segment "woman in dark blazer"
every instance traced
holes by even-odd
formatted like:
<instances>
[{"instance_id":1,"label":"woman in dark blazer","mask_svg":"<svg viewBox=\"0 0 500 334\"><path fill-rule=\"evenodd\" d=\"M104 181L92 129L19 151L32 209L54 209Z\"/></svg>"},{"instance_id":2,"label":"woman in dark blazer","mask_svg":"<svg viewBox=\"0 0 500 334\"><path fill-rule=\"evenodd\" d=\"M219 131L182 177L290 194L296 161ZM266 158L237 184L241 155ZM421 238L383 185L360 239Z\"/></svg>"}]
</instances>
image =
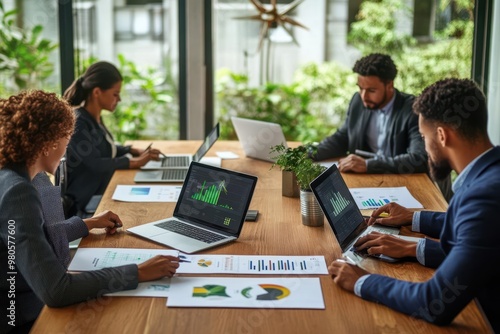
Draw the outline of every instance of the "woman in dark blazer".
<instances>
[{"instance_id":1,"label":"woman in dark blazer","mask_svg":"<svg viewBox=\"0 0 500 334\"><path fill-rule=\"evenodd\" d=\"M122 82L122 77L117 68L110 63L101 61L90 66L83 75L73 82L64 94L64 98L73 106L77 107L75 111L77 117L75 132L69 144L67 155L68 179L67 189L65 195L73 202L67 213L68 216L82 213L93 195L102 195L116 169L140 168L151 160L159 160L160 151L155 149L139 149L128 146L116 145L112 136L103 122L101 115L102 110L114 111L120 100L120 93Z\"/></svg>"},{"instance_id":2,"label":"woman in dark blazer","mask_svg":"<svg viewBox=\"0 0 500 334\"><path fill-rule=\"evenodd\" d=\"M106 293L136 288L139 282L157 279L166 276L172 276L178 267L178 258L170 256L158 256L138 265L129 265L75 274L68 273L64 265L59 261L44 232L44 221L40 196L31 181L38 173L43 171L54 173L74 131L75 117L69 105L52 94L39 91L32 91L18 94L7 99L0 99L0 297L1 318L3 322L2 331L27 332L45 304L51 307L61 307L95 298ZM121 224L120 219L114 213L110 218L110 227Z\"/></svg>"}]
</instances>

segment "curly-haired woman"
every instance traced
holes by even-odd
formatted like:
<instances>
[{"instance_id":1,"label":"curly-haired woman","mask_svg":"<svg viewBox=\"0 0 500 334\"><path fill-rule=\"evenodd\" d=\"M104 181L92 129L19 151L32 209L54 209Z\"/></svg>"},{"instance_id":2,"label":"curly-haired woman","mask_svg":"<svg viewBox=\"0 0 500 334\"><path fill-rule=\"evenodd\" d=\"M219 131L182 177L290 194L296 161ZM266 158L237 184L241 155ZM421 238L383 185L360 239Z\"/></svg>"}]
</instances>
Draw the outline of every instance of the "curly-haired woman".
<instances>
[{"instance_id":1,"label":"curly-haired woman","mask_svg":"<svg viewBox=\"0 0 500 334\"><path fill-rule=\"evenodd\" d=\"M35 175L43 171L54 173L74 131L75 117L69 105L54 94L37 91L20 93L7 99L0 99L0 274L0 305L5 323L1 330L21 332L29 330L44 304L53 307L60 307L87 300L110 292L136 288L139 282L157 279L166 276L172 276L178 267L178 258L169 256L158 256L138 265L129 265L75 274L70 274L56 256L44 232L43 226L44 222L40 197L31 182ZM113 214L112 220L120 224L119 218Z\"/></svg>"}]
</instances>

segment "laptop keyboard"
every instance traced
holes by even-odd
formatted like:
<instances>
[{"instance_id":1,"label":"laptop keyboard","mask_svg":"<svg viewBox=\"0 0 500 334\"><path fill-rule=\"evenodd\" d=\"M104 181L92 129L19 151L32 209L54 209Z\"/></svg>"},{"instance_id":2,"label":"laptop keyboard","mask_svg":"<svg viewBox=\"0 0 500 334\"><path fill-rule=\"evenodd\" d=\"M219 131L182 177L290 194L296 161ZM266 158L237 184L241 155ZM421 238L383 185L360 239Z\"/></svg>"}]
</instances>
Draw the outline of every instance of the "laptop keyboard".
<instances>
[{"instance_id":1,"label":"laptop keyboard","mask_svg":"<svg viewBox=\"0 0 500 334\"><path fill-rule=\"evenodd\" d=\"M169 157L163 159L161 163L162 167L180 167L189 166L189 160L190 160L188 156L167 156Z\"/></svg>"},{"instance_id":2,"label":"laptop keyboard","mask_svg":"<svg viewBox=\"0 0 500 334\"><path fill-rule=\"evenodd\" d=\"M183 169L171 169L169 170L164 170L162 175L162 179L165 180L184 180L187 174L187 170Z\"/></svg>"},{"instance_id":3,"label":"laptop keyboard","mask_svg":"<svg viewBox=\"0 0 500 334\"><path fill-rule=\"evenodd\" d=\"M197 227L175 220L171 220L166 222L155 224L155 226L159 227L166 230L181 234L182 235L193 238L200 241L207 243L213 243L226 238L225 236L219 234L213 233L207 230L197 228Z\"/></svg>"}]
</instances>

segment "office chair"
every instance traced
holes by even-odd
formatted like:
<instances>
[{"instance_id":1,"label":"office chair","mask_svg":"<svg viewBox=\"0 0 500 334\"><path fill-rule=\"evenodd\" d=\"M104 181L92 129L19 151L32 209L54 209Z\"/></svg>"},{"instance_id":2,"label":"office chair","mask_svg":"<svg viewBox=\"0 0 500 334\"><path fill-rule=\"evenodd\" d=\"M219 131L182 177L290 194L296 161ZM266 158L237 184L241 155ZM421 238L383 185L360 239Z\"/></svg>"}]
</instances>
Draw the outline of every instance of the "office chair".
<instances>
[{"instance_id":1,"label":"office chair","mask_svg":"<svg viewBox=\"0 0 500 334\"><path fill-rule=\"evenodd\" d=\"M83 212L72 212L76 210L73 209L74 200L66 194L67 186L67 166L66 159L67 158L63 157L60 162L59 166L55 174L55 185L60 186L61 190L61 196L63 207L64 212L66 219L76 215L82 218L87 218L93 216L100 202L102 195L94 195L87 204Z\"/></svg>"}]
</instances>

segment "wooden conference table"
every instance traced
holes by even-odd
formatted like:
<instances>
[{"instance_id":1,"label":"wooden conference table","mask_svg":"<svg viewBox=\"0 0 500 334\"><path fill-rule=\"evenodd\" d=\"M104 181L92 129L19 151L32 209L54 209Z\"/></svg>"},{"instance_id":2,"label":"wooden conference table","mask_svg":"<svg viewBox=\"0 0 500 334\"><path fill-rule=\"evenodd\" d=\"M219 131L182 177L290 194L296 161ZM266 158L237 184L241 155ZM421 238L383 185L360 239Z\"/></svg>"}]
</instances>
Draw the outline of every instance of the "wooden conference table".
<instances>
[{"instance_id":1,"label":"wooden conference table","mask_svg":"<svg viewBox=\"0 0 500 334\"><path fill-rule=\"evenodd\" d=\"M488 326L475 303L471 302L450 326L438 327L395 311L376 303L365 301L335 285L329 275L319 275L326 309L322 310L188 308L167 308L165 298L106 297L59 309L45 307L34 326L32 333L244 333L324 333L328 332L347 333L484 333L489 331ZM324 227L306 227L301 222L299 199L283 197L281 193L281 173L278 168L270 170L271 163L245 158L238 142L218 141L206 156L215 156L215 151L231 151L240 155L240 159L222 161L222 167L258 176L259 180L249 209L258 209L260 213L258 222L246 222L239 239L235 242L203 252L213 254L284 255L324 255L328 264L341 255L340 248L326 220ZM117 184L133 184L134 169L115 172L97 211L111 209L120 216L125 228L171 216L176 203L128 203L112 201L111 197ZM407 186L410 191L427 209L444 211L447 205L439 191L425 174L403 175L365 175L343 174L349 187ZM432 276L433 270L421 266L415 262L403 262L394 264L368 259L363 261L363 266L369 271L411 281L425 281ZM111 237L98 230L81 241L80 247L158 248L162 246L131 235L124 231ZM194 152L199 145L200 141L187 141L171 142L155 142L154 146L166 153ZM139 141L131 143L138 147L146 147L150 142ZM403 228L402 234L410 234L408 228Z\"/></svg>"}]
</instances>

